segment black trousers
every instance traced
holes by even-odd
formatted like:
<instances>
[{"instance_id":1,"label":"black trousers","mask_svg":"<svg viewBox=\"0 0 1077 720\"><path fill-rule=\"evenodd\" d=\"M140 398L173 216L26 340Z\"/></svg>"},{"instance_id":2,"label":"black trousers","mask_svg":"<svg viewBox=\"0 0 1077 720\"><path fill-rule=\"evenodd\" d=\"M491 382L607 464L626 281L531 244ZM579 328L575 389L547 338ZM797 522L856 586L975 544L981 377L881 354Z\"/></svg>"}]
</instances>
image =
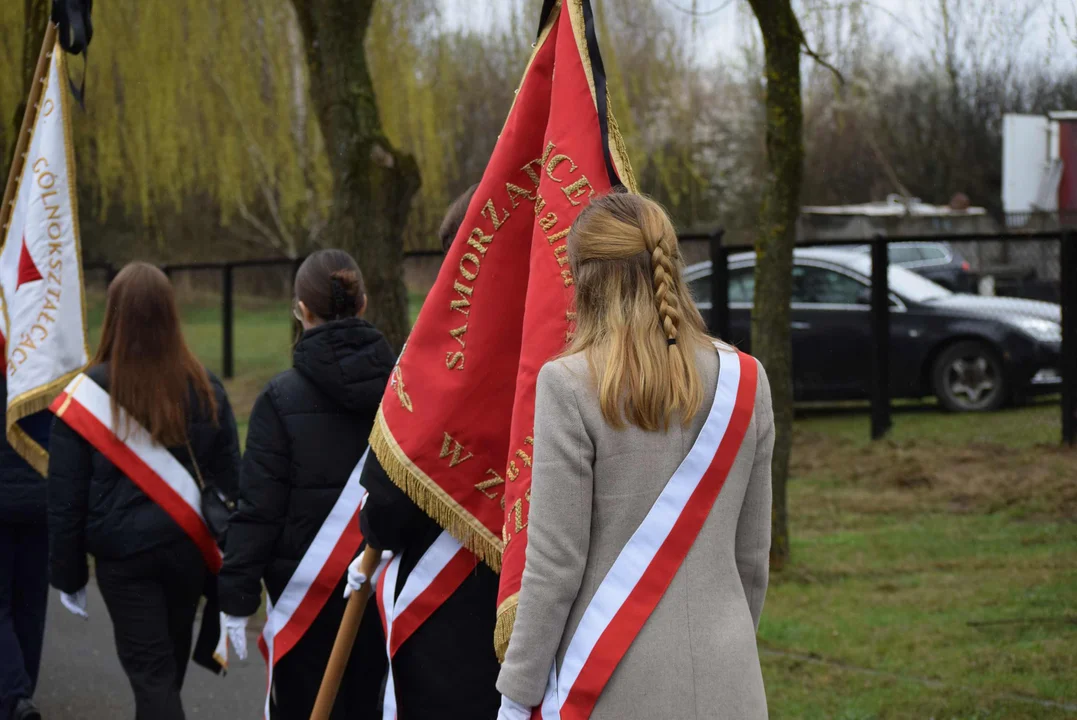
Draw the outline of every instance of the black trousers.
<instances>
[{"instance_id":1,"label":"black trousers","mask_svg":"<svg viewBox=\"0 0 1077 720\"><path fill-rule=\"evenodd\" d=\"M271 711L272 720L309 720L343 614L346 603L342 596L344 585L342 581L308 630L289 653L280 660L274 669ZM331 716L332 720L380 720L380 694L387 667L386 648L377 605L371 597L362 620L351 656Z\"/></svg>"},{"instance_id":2,"label":"black trousers","mask_svg":"<svg viewBox=\"0 0 1077 720\"><path fill-rule=\"evenodd\" d=\"M193 543L186 540L120 560L98 559L96 565L97 581L113 624L117 653L135 696L136 720L184 720L180 694L192 646L193 625L206 571L201 554Z\"/></svg>"},{"instance_id":3,"label":"black trousers","mask_svg":"<svg viewBox=\"0 0 1077 720\"><path fill-rule=\"evenodd\" d=\"M48 538L46 522L43 518L38 524L18 524L0 523L0 720L8 720L18 699L32 697L37 682L43 643L48 593Z\"/></svg>"}]
</instances>

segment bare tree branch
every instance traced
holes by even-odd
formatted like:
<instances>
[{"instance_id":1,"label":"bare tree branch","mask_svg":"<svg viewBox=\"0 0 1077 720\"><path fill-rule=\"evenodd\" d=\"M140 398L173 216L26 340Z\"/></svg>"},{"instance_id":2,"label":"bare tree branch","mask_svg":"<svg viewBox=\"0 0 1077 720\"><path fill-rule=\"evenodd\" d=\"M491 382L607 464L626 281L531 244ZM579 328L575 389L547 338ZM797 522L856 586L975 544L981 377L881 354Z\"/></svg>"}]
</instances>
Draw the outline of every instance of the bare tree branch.
<instances>
[{"instance_id":1,"label":"bare tree branch","mask_svg":"<svg viewBox=\"0 0 1077 720\"><path fill-rule=\"evenodd\" d=\"M697 10L693 8L686 8L677 4L672 0L666 0L667 5L680 12L697 18L715 15L732 5L735 0L727 0L716 7L708 10Z\"/></svg>"},{"instance_id":2,"label":"bare tree branch","mask_svg":"<svg viewBox=\"0 0 1077 720\"><path fill-rule=\"evenodd\" d=\"M843 87L846 82L844 76L837 68L813 50L804 36L802 31L801 36L802 53L811 58L817 63L831 72Z\"/></svg>"},{"instance_id":3,"label":"bare tree branch","mask_svg":"<svg viewBox=\"0 0 1077 720\"><path fill-rule=\"evenodd\" d=\"M265 243L279 252L288 254L288 250L277 234L260 220L257 216L252 213L241 198L237 200L237 207L241 217L249 223L265 239Z\"/></svg>"},{"instance_id":4,"label":"bare tree branch","mask_svg":"<svg viewBox=\"0 0 1077 720\"><path fill-rule=\"evenodd\" d=\"M217 73L208 70L209 78L217 87L227 102L233 118L245 137L248 156L259 171L259 188L275 226L277 239L274 245L290 257L297 257L298 251L295 239L283 219L278 201L271 182L274 176L262 150L258 144L223 81ZM253 216L240 200L240 213L248 222L252 222ZM256 226L262 234L269 237L270 229L259 221Z\"/></svg>"}]
</instances>

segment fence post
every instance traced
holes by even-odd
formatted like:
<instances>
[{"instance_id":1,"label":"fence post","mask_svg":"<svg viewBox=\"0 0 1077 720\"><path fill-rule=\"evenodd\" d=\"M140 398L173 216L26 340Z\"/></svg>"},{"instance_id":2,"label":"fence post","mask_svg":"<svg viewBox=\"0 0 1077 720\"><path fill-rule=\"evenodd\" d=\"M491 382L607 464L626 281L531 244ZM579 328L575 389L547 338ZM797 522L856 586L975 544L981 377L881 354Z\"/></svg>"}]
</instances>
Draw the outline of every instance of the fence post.
<instances>
[{"instance_id":1,"label":"fence post","mask_svg":"<svg viewBox=\"0 0 1077 720\"><path fill-rule=\"evenodd\" d=\"M728 270L728 254L723 245L724 228L719 228L709 237L709 253L712 266L710 291L711 297L711 304L709 328L712 334L721 339L729 340Z\"/></svg>"},{"instance_id":2,"label":"fence post","mask_svg":"<svg viewBox=\"0 0 1077 720\"><path fill-rule=\"evenodd\" d=\"M1062 333L1062 400L1061 404L1062 418L1062 442L1071 446L1077 444L1077 248L1074 244L1075 237L1072 231L1066 230L1061 233L1060 264L1060 282Z\"/></svg>"},{"instance_id":3,"label":"fence post","mask_svg":"<svg viewBox=\"0 0 1077 720\"><path fill-rule=\"evenodd\" d=\"M234 329L233 266L229 262L221 266L222 280L222 376L228 380L234 377Z\"/></svg>"},{"instance_id":4,"label":"fence post","mask_svg":"<svg viewBox=\"0 0 1077 720\"><path fill-rule=\"evenodd\" d=\"M872 242L871 303L871 319L872 361L873 365L871 395L871 436L874 441L885 436L891 426L889 376L890 314L888 271L888 242L884 236L877 235Z\"/></svg>"}]
</instances>

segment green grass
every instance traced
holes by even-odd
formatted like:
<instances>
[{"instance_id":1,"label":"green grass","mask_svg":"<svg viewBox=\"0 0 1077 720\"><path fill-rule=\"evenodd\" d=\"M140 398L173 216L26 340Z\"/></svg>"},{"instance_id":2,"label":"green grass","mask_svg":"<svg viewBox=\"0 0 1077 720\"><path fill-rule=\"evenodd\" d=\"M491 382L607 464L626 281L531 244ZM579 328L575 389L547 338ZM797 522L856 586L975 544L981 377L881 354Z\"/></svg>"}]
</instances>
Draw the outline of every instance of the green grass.
<instances>
[{"instance_id":1,"label":"green grass","mask_svg":"<svg viewBox=\"0 0 1077 720\"><path fill-rule=\"evenodd\" d=\"M930 408L898 415L890 441L869 444L866 415L812 415L798 422L789 495L792 562L774 575L759 631L763 665L772 718L1077 718L1077 528L1074 496L1077 483L1077 455L1045 443L1058 443L1058 407L1049 405L985 415L947 416Z\"/></svg>"},{"instance_id":2,"label":"green grass","mask_svg":"<svg viewBox=\"0 0 1077 720\"><path fill-rule=\"evenodd\" d=\"M894 415L894 428L886 442L870 443L866 410L804 411L797 423L789 498L792 558L786 568L774 573L760 629L761 654L772 718L861 720L891 718L986 719L1076 718L1077 686L1077 454L1058 449L1058 405L1051 403L983 415L948 415L929 405L899 405ZM235 362L238 376L227 383L242 434L253 399L269 377L290 365L290 304L237 298ZM182 312L188 343L212 370L220 371L220 327L217 300L183 302ZM89 311L94 335L101 319L99 303ZM413 297L413 320L422 298Z\"/></svg>"},{"instance_id":3,"label":"green grass","mask_svg":"<svg viewBox=\"0 0 1077 720\"><path fill-rule=\"evenodd\" d=\"M258 392L273 375L291 366L293 322L290 300L274 300L237 296L235 300L234 339L234 355L235 377L226 383L240 429L241 439L245 438L247 416ZM182 298L180 308L185 338L189 346L208 368L219 376L222 372L222 336L219 297L212 294ZM99 293L88 296L87 320L92 352L97 347L104 310L104 294ZM422 294L410 293L409 297L412 324L416 319L423 300Z\"/></svg>"},{"instance_id":4,"label":"green grass","mask_svg":"<svg viewBox=\"0 0 1077 720\"><path fill-rule=\"evenodd\" d=\"M1059 407L1056 399L1038 402L1027 406L974 416L976 421L970 421L970 416L945 412L933 401L921 403L897 402L893 406L890 440L898 443L932 437L951 445L965 445L1004 440L1006 445L1017 447L1030 447L1038 444L1057 443L1060 437L1060 422ZM869 443L869 424L867 406L842 407L841 412L822 412L813 408L802 409L799 414L802 427L817 430L860 444Z\"/></svg>"}]
</instances>

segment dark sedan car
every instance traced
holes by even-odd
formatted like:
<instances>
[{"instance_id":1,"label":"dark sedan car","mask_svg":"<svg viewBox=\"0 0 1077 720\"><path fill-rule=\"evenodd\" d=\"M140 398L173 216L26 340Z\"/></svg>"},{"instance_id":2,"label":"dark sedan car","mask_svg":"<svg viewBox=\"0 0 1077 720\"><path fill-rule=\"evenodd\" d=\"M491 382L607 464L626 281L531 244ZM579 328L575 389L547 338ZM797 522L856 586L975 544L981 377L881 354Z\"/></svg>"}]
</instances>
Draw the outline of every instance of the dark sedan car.
<instances>
[{"instance_id":1,"label":"dark sedan car","mask_svg":"<svg viewBox=\"0 0 1077 720\"><path fill-rule=\"evenodd\" d=\"M959 292L974 292L977 280L968 261L947 242L893 242L888 245L889 263L906 268L952 291ZM870 246L857 246L856 251L866 254L870 252Z\"/></svg>"},{"instance_id":2,"label":"dark sedan car","mask_svg":"<svg viewBox=\"0 0 1077 720\"><path fill-rule=\"evenodd\" d=\"M1059 305L1033 301L957 294L900 266L889 267L891 318L891 389L893 397L920 398L934 394L946 408L957 411L994 410L1008 401L1058 390L1061 382L1061 313ZM805 249L794 252L792 321L794 389L797 401L835 401L868 398L871 380L869 307L871 258L849 250ZM749 253L729 257L730 341L750 353L750 315L753 301L755 256ZM710 262L689 267L686 276L705 318L709 315Z\"/></svg>"}]
</instances>

